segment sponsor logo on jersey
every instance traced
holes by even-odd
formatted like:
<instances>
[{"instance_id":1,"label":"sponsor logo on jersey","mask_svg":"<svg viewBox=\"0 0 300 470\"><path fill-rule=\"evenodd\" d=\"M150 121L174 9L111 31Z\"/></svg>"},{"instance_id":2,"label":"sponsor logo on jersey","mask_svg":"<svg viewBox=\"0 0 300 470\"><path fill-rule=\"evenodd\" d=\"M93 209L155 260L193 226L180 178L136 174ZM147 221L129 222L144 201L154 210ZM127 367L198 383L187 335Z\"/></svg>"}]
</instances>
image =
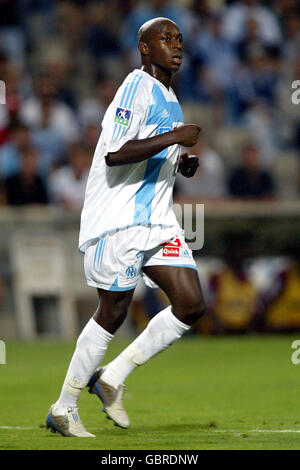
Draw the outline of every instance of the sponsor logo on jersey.
<instances>
[{"instance_id":1,"label":"sponsor logo on jersey","mask_svg":"<svg viewBox=\"0 0 300 470\"><path fill-rule=\"evenodd\" d=\"M172 257L179 257L179 250L181 246L181 243L179 238L176 239L161 246L163 246L163 256Z\"/></svg>"},{"instance_id":2,"label":"sponsor logo on jersey","mask_svg":"<svg viewBox=\"0 0 300 470\"><path fill-rule=\"evenodd\" d=\"M128 126L131 113L131 111L130 110L118 107L116 111L116 114L114 120L117 123L126 126Z\"/></svg>"},{"instance_id":3,"label":"sponsor logo on jersey","mask_svg":"<svg viewBox=\"0 0 300 470\"><path fill-rule=\"evenodd\" d=\"M133 278L137 276L137 271L136 267L132 265L133 266L128 266L126 270L126 275L127 279L129 279Z\"/></svg>"}]
</instances>

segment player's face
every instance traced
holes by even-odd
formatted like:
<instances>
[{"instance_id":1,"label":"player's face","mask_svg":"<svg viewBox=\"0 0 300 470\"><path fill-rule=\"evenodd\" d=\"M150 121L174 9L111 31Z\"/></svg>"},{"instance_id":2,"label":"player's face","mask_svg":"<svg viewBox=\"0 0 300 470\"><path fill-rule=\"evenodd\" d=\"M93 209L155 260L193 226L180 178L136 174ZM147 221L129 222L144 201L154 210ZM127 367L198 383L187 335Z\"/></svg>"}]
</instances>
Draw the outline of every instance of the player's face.
<instances>
[{"instance_id":1,"label":"player's face","mask_svg":"<svg viewBox=\"0 0 300 470\"><path fill-rule=\"evenodd\" d=\"M182 35L178 27L172 23L163 23L159 31L155 34L150 43L150 53L149 55L152 63L165 69L172 73L176 72L180 67L182 60Z\"/></svg>"}]
</instances>

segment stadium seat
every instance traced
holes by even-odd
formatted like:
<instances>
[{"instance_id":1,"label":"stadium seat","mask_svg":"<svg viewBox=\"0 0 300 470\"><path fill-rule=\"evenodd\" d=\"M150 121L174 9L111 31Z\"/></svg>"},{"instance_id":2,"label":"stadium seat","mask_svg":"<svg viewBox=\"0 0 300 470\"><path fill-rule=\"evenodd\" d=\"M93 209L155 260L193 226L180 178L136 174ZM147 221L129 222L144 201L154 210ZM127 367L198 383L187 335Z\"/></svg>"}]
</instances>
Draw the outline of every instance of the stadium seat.
<instances>
[{"instance_id":1,"label":"stadium seat","mask_svg":"<svg viewBox=\"0 0 300 470\"><path fill-rule=\"evenodd\" d=\"M246 145L249 140L249 135L245 130L233 127L222 127L215 133L214 140L214 147L217 152L222 157L225 164L230 167L236 164L241 153L242 148Z\"/></svg>"},{"instance_id":2,"label":"stadium seat","mask_svg":"<svg viewBox=\"0 0 300 470\"><path fill-rule=\"evenodd\" d=\"M37 335L37 331L33 303L33 297L39 298L53 296L57 298L59 307L58 322L60 336L64 338L73 338L77 332L77 322L73 297L70 287L70 282L67 253L63 242L59 236L55 235L36 236L30 233L20 232L11 236L10 245L10 253L12 270L13 288L15 292L17 325L20 336L24 339L34 339Z\"/></svg>"},{"instance_id":3,"label":"stadium seat","mask_svg":"<svg viewBox=\"0 0 300 470\"><path fill-rule=\"evenodd\" d=\"M184 122L189 123L195 123L200 125L202 130L203 136L204 134L209 142L214 126L214 111L212 107L207 105L191 104L190 103L186 104L183 103L182 110L184 118Z\"/></svg>"}]
</instances>

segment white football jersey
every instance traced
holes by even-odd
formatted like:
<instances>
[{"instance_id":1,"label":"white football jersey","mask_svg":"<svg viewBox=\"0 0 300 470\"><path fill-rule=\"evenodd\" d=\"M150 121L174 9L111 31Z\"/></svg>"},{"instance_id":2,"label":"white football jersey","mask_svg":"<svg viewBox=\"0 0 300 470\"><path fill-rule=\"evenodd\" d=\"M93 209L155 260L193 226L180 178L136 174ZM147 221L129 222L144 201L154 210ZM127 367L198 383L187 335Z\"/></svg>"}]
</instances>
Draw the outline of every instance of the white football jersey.
<instances>
[{"instance_id":1,"label":"white football jersey","mask_svg":"<svg viewBox=\"0 0 300 470\"><path fill-rule=\"evenodd\" d=\"M112 102L106 111L102 124L102 131L95 152L87 184L84 206L82 211L79 241L79 250L84 253L89 243L116 229L123 229L136 225L148 227L159 235L155 237L155 243L162 243L179 232L180 228L172 208L172 196L180 152L180 146L176 144L141 162L110 167L106 166L105 157L108 153L117 152L127 141L148 138L167 132L183 124L182 112L176 96L170 87L169 91L162 83L145 72L138 69L130 73L118 90ZM151 249L153 244L151 236L147 249Z\"/></svg>"}]
</instances>

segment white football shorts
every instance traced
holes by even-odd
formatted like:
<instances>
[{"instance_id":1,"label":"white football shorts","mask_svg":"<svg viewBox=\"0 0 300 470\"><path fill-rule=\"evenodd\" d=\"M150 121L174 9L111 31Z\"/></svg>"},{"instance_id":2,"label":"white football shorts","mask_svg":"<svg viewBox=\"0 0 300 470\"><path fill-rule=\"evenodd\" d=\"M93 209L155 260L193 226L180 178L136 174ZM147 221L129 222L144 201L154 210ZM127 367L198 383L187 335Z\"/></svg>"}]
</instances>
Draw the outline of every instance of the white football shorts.
<instances>
[{"instance_id":1,"label":"white football shorts","mask_svg":"<svg viewBox=\"0 0 300 470\"><path fill-rule=\"evenodd\" d=\"M146 247L149 240L145 238L145 231L140 231L136 226L131 228L110 233L103 237L92 242L87 248L84 257L84 267L87 284L94 287L112 291L123 291L130 290L135 288L141 273L146 284L151 287L158 287L140 270L146 266L162 265L191 268L197 270L196 264L193 257L192 252L186 243L184 237L184 232L181 230L176 237L165 243L157 245L153 248L144 250L140 248Z\"/></svg>"}]
</instances>

